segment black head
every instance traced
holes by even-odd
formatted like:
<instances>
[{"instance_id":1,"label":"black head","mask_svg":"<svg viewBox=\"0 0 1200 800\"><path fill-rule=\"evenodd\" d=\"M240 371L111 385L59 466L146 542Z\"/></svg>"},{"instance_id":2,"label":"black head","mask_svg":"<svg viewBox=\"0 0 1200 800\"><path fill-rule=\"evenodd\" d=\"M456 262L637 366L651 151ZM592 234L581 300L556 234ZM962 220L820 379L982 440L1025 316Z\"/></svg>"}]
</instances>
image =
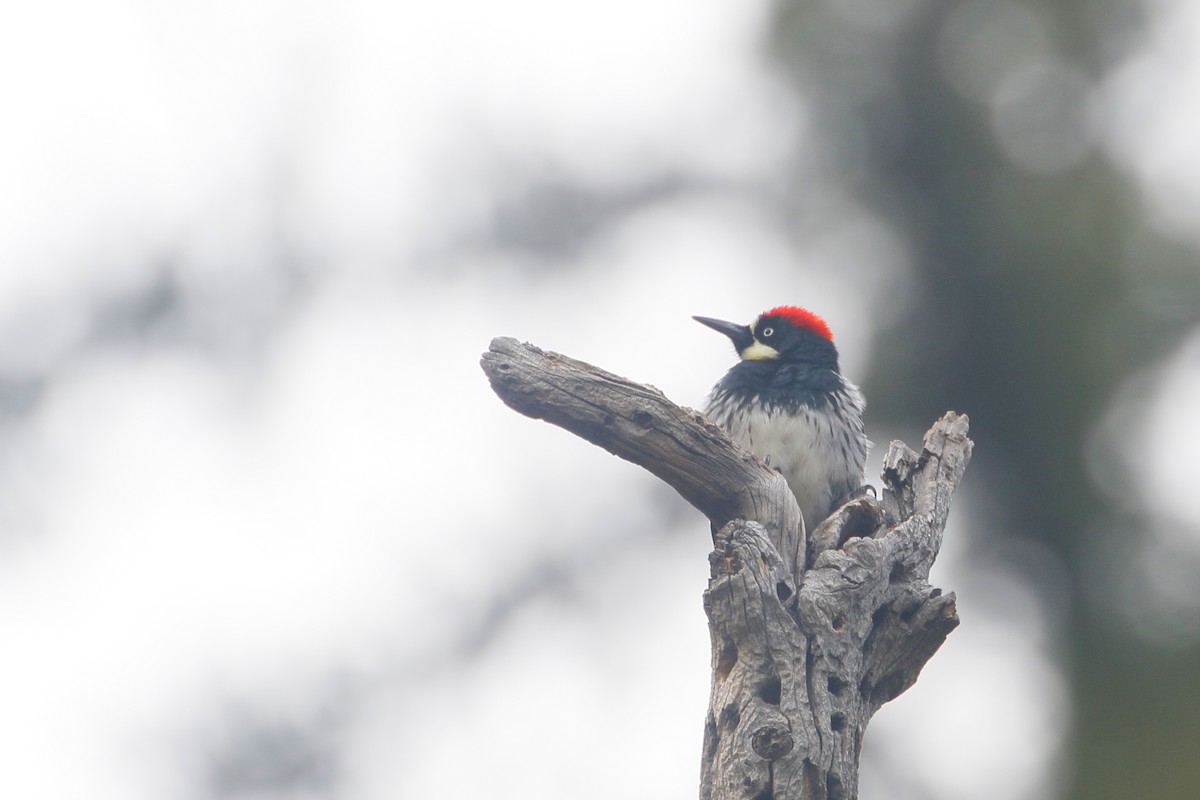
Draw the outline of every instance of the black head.
<instances>
[{"instance_id":1,"label":"black head","mask_svg":"<svg viewBox=\"0 0 1200 800\"><path fill-rule=\"evenodd\" d=\"M800 363L837 370L838 355L828 325L818 316L797 306L779 306L764 312L749 326L703 317L692 317L697 321L729 337L742 360L786 363Z\"/></svg>"}]
</instances>

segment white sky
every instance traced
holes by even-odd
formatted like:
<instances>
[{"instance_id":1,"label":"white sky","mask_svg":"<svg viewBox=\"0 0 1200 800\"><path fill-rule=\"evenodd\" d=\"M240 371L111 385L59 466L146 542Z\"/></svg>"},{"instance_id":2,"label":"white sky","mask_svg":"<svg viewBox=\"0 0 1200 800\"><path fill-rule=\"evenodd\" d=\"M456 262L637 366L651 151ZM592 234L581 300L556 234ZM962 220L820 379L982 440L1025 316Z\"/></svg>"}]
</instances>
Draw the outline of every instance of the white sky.
<instances>
[{"instance_id":1,"label":"white sky","mask_svg":"<svg viewBox=\"0 0 1200 800\"><path fill-rule=\"evenodd\" d=\"M799 253L760 209L735 192L681 193L646 205L564 260L563 269L529 281L512 252L445 247L488 226L500 201L495 164L520 163L604 190L638 185L647 173L680 174L719 185L768 187L787 161L806 158L805 108L775 83L758 56L765 4L709 2L497 3L175 3L58 1L10 8L0 46L0 366L10 374L49 375L34 412L0 430L0 634L7 652L0 668L0 797L149 798L205 796L197 768L207 748L221 750L226 708L311 727L345 681L339 797L591 797L690 796L696 783L709 660L700 597L706 578L707 523L692 513L666 524L650 477L554 429L519 418L490 395L476 361L492 335L515 335L657 385L682 404L698 405L730 355L689 321L693 312L746 319L769 305L797 298L828 316L852 376L869 364L867 326L880 295L903 291L904 247L888 229L831 193L832 219ZM1016 583L1007 609L972 605L969 582L1003 580L965 567L952 533L937 581L960 592L964 620L916 688L880 713L867 741L931 798L1045 798L1069 712L1036 599ZM126 342L87 348L86 310L146 283L170 257L193 324L237 351ZM594 565L584 585L530 600L471 662L417 669L502 587L504 573L602 545L609 538L619 558ZM1121 109L1137 102L1139 76L1183 58L1194 72L1200 60L1178 46L1179 28L1198 31L1200 13L1183 3L1164 4L1156 50L1115 78L1108 100ZM1130 157L1126 163L1146 188L1200 205L1200 161L1162 181L1160 164ZM1164 109L1141 130L1119 128L1110 145L1122 159L1175 125ZM289 302L273 229L303 252L302 292ZM672 535L640 546L619 545L620 532L669 526ZM888 772L864 774L864 797L884 797ZM929 748L919 734L945 725L961 732Z\"/></svg>"}]
</instances>

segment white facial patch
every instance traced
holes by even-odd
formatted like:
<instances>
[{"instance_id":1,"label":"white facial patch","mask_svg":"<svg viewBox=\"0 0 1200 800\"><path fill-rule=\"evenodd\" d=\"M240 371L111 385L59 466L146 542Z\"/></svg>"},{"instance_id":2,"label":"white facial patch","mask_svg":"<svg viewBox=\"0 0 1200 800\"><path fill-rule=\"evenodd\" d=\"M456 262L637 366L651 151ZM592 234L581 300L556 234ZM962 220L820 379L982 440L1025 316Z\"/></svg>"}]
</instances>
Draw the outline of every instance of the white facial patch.
<instances>
[{"instance_id":1,"label":"white facial patch","mask_svg":"<svg viewBox=\"0 0 1200 800\"><path fill-rule=\"evenodd\" d=\"M779 358L779 351L772 347L755 340L751 345L740 352L740 357L744 360L764 360Z\"/></svg>"}]
</instances>

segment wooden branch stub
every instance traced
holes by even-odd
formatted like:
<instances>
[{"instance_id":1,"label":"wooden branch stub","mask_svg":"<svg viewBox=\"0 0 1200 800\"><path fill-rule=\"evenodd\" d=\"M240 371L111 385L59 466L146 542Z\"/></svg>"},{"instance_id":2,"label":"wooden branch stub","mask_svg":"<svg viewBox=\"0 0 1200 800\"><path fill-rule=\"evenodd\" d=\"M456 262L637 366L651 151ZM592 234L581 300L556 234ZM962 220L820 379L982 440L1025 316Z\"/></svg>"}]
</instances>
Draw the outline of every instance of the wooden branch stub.
<instances>
[{"instance_id":1,"label":"wooden branch stub","mask_svg":"<svg viewBox=\"0 0 1200 800\"><path fill-rule=\"evenodd\" d=\"M705 728L700 797L704 800L855 800L859 755L866 725L878 708L913 685L924 665L958 624L955 596L929 586L928 574L941 545L952 496L972 455L966 416L948 412L926 434L920 454L894 441L884 461L880 498L860 497L842 505L806 538L798 507L782 477L753 456L735 447L720 429L696 412L675 406L657 390L515 340L495 338L481 362L497 394L515 411L556 424L658 475L711 520L716 530L704 603L712 646L712 686Z\"/></svg>"},{"instance_id":2,"label":"wooden branch stub","mask_svg":"<svg viewBox=\"0 0 1200 800\"><path fill-rule=\"evenodd\" d=\"M675 405L656 388L633 382L587 364L507 337L495 338L480 363L498 397L519 413L555 424L620 457L646 468L676 490L691 504L708 517L716 529L735 518L756 519L769 529L778 549L791 569L804 552L804 534L799 509L783 477L752 455L735 447L722 430L696 411Z\"/></svg>"}]
</instances>

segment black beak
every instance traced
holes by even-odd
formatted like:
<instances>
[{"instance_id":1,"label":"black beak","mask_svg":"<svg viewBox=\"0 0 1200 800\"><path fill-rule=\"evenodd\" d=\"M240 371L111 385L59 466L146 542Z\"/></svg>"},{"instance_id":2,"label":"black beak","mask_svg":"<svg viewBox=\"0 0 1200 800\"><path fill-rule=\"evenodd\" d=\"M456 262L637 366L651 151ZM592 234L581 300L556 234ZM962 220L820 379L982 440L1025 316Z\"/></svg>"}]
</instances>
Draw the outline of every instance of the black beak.
<instances>
[{"instance_id":1,"label":"black beak","mask_svg":"<svg viewBox=\"0 0 1200 800\"><path fill-rule=\"evenodd\" d=\"M693 316L694 320L727 336L731 341L739 354L753 343L754 339L749 326L701 316Z\"/></svg>"}]
</instances>

